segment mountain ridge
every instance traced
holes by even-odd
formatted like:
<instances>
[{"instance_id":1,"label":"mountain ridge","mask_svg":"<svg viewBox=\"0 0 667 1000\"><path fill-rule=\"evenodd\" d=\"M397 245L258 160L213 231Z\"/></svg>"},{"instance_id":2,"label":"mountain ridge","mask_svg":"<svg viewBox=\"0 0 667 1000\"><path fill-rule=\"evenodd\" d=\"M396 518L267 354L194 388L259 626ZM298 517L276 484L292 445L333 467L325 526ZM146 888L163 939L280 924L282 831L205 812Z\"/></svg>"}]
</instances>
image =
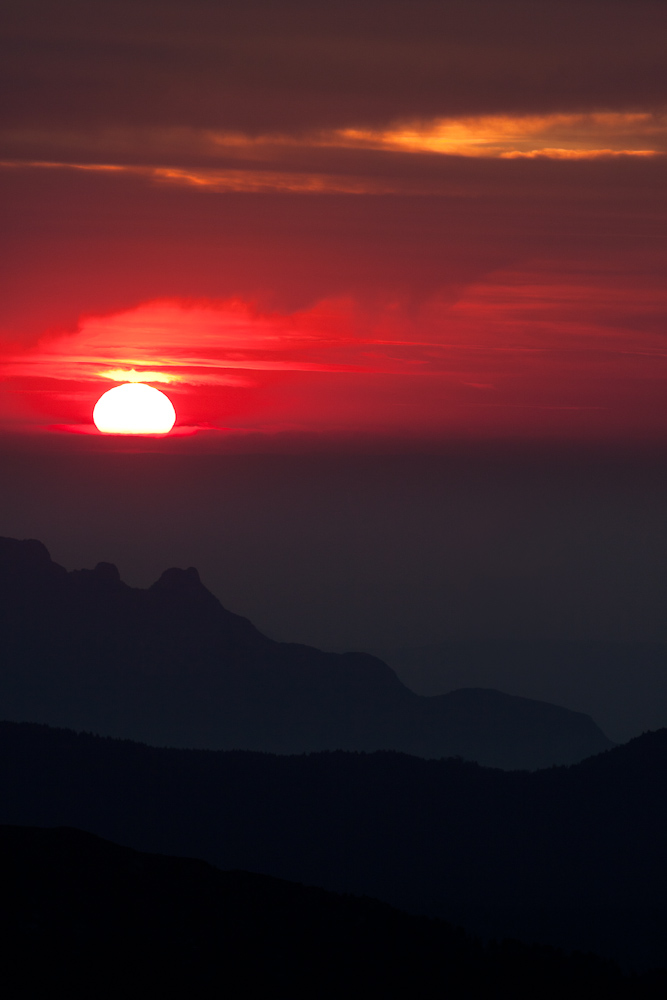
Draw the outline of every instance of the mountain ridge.
<instances>
[{"instance_id":1,"label":"mountain ridge","mask_svg":"<svg viewBox=\"0 0 667 1000\"><path fill-rule=\"evenodd\" d=\"M495 639L482 638L450 640L424 646L367 650L387 662L411 690L428 697L467 685L483 688L497 688L511 694L558 704L593 716L606 734L616 742L624 742L646 730L658 729L667 725L667 643L649 639Z\"/></svg>"},{"instance_id":2,"label":"mountain ridge","mask_svg":"<svg viewBox=\"0 0 667 1000\"><path fill-rule=\"evenodd\" d=\"M667 766L667 730L650 733L580 763L533 772L500 770L457 759L429 760L390 751L363 753L338 751L288 756L254 752L168 749L30 724L0 723L0 824L76 827L134 849L169 855L199 858L221 868L245 870L341 892L374 897L406 911L447 920L487 939L509 937L600 954L633 969L667 966L667 869L664 850L667 833L664 776Z\"/></svg>"},{"instance_id":3,"label":"mountain ridge","mask_svg":"<svg viewBox=\"0 0 667 1000\"><path fill-rule=\"evenodd\" d=\"M275 996L365 997L379 992L385 997L433 997L436 992L463 999L492 990L532 999L535 995L557 998L567 989L596 989L617 997L660 997L666 974L624 976L616 965L591 955L566 955L552 949L518 943L486 944L441 921L405 914L373 899L335 894L263 875L216 869L201 861L135 851L72 828L35 828L0 826L0 873L3 884L0 913L4 975L21 983L26 996L41 995L65 987L67 995L115 997L126 993L129 980L135 992L210 996L234 982L234 997Z\"/></svg>"},{"instance_id":4,"label":"mountain ridge","mask_svg":"<svg viewBox=\"0 0 667 1000\"><path fill-rule=\"evenodd\" d=\"M0 716L136 739L156 745L294 753L332 749L373 751L386 748L427 757L460 756L492 766L531 769L579 760L613 745L589 717L554 705L495 692L463 692L427 698L410 691L387 664L367 653L328 653L300 644L276 642L263 635L246 619L227 610L201 582L196 569L168 569L146 590L126 586L112 563L70 572L53 562L42 542L0 538Z\"/></svg>"}]
</instances>

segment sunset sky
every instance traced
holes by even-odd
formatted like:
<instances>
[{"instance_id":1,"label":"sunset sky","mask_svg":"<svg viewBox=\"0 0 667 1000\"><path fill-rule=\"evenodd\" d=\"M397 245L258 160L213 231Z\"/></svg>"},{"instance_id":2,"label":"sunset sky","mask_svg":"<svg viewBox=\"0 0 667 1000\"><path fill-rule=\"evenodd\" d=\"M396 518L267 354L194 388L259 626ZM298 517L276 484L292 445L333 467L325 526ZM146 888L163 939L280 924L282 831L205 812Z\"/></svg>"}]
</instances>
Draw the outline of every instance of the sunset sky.
<instances>
[{"instance_id":1,"label":"sunset sky","mask_svg":"<svg viewBox=\"0 0 667 1000\"><path fill-rule=\"evenodd\" d=\"M335 4L306 0L8 0L2 22L0 129L0 535L40 538L67 569L114 561L127 583L148 587L168 565L194 566L222 602L273 636L334 649L372 649L497 637L667 641L667 405L667 60L667 4L659 0L345 0ZM101 435L91 417L101 393L130 380L145 380L168 395L178 415L166 437Z\"/></svg>"},{"instance_id":2,"label":"sunset sky","mask_svg":"<svg viewBox=\"0 0 667 1000\"><path fill-rule=\"evenodd\" d=\"M667 115L666 6L658 2L479 0L324 4L249 2L57 2L22 0L8 5L2 48L4 98L0 116L3 267L0 301L1 433L37 437L51 448L72 432L99 438L90 418L98 395L119 382L141 377L168 392L179 416L173 434L201 450L296 438L438 442L474 438L625 442L664 440L667 435L665 316Z\"/></svg>"}]
</instances>

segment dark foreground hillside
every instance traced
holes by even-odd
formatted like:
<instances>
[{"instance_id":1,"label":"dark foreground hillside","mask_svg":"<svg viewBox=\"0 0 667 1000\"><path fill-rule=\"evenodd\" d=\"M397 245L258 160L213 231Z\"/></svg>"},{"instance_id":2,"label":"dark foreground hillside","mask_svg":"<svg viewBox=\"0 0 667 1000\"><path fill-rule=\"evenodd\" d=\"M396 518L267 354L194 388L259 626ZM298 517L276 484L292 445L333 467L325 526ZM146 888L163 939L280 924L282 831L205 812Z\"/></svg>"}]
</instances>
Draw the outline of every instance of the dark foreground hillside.
<instances>
[{"instance_id":1,"label":"dark foreground hillside","mask_svg":"<svg viewBox=\"0 0 667 1000\"><path fill-rule=\"evenodd\" d=\"M4 980L19 983L12 996L63 995L111 998L120 996L256 997L261 996L465 998L495 996L559 998L569 993L591 996L646 998L664 995L666 976L625 977L617 967L593 956L575 955L509 942L487 946L441 921L410 916L371 899L342 896L247 872L222 872L200 861L134 852L77 830L0 827L0 944Z\"/></svg>"},{"instance_id":2,"label":"dark foreground hillside","mask_svg":"<svg viewBox=\"0 0 667 1000\"><path fill-rule=\"evenodd\" d=\"M196 569L169 569L147 590L125 586L112 564L69 573L53 561L40 541L0 538L0 717L86 730L161 746L296 753L321 750L396 750L425 757L459 755L491 766L528 769L578 761L613 745L589 716L550 704L486 690L462 690L430 699L410 691L383 661L362 653L331 654L303 645L273 642L247 620L226 610L200 582Z\"/></svg>"},{"instance_id":3,"label":"dark foreground hillside","mask_svg":"<svg viewBox=\"0 0 667 1000\"><path fill-rule=\"evenodd\" d=\"M253 753L170 750L26 724L1 723L0 728L0 823L75 826L137 849L203 859L221 868L253 871L338 891L369 895L415 913L436 916L489 936L510 936L596 952L632 968L667 966L667 801L663 792L667 770L667 730L651 733L575 766L532 773L492 770L458 760L431 761L394 753L355 754L341 752L286 756Z\"/></svg>"}]
</instances>

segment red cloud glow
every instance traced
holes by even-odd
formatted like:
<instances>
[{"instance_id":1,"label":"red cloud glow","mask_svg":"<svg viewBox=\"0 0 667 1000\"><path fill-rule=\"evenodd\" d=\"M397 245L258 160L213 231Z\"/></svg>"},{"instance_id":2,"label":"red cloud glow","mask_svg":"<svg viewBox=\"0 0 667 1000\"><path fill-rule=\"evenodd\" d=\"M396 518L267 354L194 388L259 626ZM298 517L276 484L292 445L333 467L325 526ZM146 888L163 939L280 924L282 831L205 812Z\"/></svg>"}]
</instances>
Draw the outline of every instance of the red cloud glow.
<instances>
[{"instance_id":1,"label":"red cloud glow","mask_svg":"<svg viewBox=\"0 0 667 1000\"><path fill-rule=\"evenodd\" d=\"M467 289L453 302L431 299L415 313L394 302L369 312L351 300L326 302L292 314L261 313L240 302L152 302L116 315L85 318L74 335L46 338L31 351L6 359L2 370L8 385L23 396L48 423L89 426L92 405L110 381L168 382L182 425L236 433L293 431L326 433L455 434L599 434L641 424L653 407L653 432L667 429L656 423L653 399L667 376L667 354L660 334L654 332L655 318L667 310L667 294L660 292L634 294L627 288L588 284L569 274L553 275L546 266L542 271L497 274ZM620 308L631 314L625 327L616 320Z\"/></svg>"}]
</instances>

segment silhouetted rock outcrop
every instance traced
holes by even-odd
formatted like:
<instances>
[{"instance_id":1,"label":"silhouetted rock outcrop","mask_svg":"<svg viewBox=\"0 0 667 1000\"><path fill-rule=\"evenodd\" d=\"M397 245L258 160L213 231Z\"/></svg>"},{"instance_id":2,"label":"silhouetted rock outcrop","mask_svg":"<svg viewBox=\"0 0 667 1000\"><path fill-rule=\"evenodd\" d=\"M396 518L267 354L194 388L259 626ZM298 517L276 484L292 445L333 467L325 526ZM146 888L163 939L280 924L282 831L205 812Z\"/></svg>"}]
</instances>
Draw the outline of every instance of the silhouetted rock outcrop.
<instances>
[{"instance_id":1,"label":"silhouetted rock outcrop","mask_svg":"<svg viewBox=\"0 0 667 1000\"><path fill-rule=\"evenodd\" d=\"M378 659L362 653L331 654L303 645L275 642L262 635L249 621L224 609L200 581L196 569L169 569L146 591L122 584L115 566L102 562L94 569L69 572L52 562L42 543L2 538L0 542L0 717L85 729L160 745L222 749L246 749L285 753L330 749L361 750L393 749L426 757L459 756L502 768L535 768L576 761L612 746L590 717L552 705L481 690L468 690L431 698L421 697L407 689L388 666Z\"/></svg>"}]
</instances>

